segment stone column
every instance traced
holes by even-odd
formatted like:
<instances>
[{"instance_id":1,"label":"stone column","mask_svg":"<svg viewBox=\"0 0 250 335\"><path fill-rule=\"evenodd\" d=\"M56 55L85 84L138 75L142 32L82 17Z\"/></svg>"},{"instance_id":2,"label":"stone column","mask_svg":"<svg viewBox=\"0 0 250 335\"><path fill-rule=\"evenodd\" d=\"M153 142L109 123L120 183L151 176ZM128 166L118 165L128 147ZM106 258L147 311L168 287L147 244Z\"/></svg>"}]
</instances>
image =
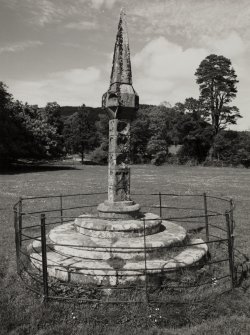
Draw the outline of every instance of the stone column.
<instances>
[{"instance_id":1,"label":"stone column","mask_svg":"<svg viewBox=\"0 0 250 335\"><path fill-rule=\"evenodd\" d=\"M132 85L132 75L128 37L126 20L124 11L122 11L120 17L117 34L113 59L113 64L111 74L109 90L102 96L102 107L106 109L110 119L109 124L109 157L108 180L108 199L98 206L98 210L101 217L122 219L133 218L139 215L140 206L132 201L130 195L130 170L129 166L130 160L130 123L139 107L139 97Z\"/></svg>"},{"instance_id":2,"label":"stone column","mask_svg":"<svg viewBox=\"0 0 250 335\"><path fill-rule=\"evenodd\" d=\"M109 121L109 158L108 181L108 202L125 201L130 201L130 170L129 166L130 162L130 121L124 120L113 119Z\"/></svg>"}]
</instances>

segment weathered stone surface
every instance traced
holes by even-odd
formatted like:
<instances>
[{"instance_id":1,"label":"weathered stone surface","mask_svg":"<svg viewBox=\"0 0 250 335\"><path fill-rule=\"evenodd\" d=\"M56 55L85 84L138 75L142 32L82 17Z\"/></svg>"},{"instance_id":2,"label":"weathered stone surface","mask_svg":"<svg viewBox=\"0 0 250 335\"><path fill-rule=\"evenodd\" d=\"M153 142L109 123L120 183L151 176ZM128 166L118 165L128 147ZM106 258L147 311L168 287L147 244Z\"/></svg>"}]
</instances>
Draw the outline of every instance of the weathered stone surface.
<instances>
[{"instance_id":1,"label":"weathered stone surface","mask_svg":"<svg viewBox=\"0 0 250 335\"><path fill-rule=\"evenodd\" d=\"M145 278L144 274L145 266L144 260L134 261L128 260L124 262L122 267L117 269L112 266L112 262L100 260L88 260L77 257L69 257L66 255L62 255L56 251L52 251L47 253L48 271L49 275L65 281L69 281L81 283L92 283L101 284L104 282L113 285L121 284L138 280L138 279L143 281ZM147 269L150 274L161 274L171 272L181 268L189 266L200 261L206 254L208 249L206 244L200 239L195 239L190 242L193 244L173 258L163 257L160 259L151 259L147 260ZM31 264L37 269L42 269L42 260L41 253L33 253L30 255L31 259Z\"/></svg>"},{"instance_id":2,"label":"weathered stone surface","mask_svg":"<svg viewBox=\"0 0 250 335\"><path fill-rule=\"evenodd\" d=\"M127 25L124 11L122 11L120 17L116 39L115 48L113 58L113 63L110 82L110 86L108 91L103 95L102 100L102 106L106 108L111 119L115 118L120 119L130 119L134 116L135 112L139 107L139 98L132 85L132 75L130 57L129 41L128 38Z\"/></svg>"},{"instance_id":3,"label":"weathered stone surface","mask_svg":"<svg viewBox=\"0 0 250 335\"><path fill-rule=\"evenodd\" d=\"M97 208L99 212L99 216L102 218L113 219L132 219L138 217L140 208L140 204L136 204L132 201L118 201L114 202L104 201L106 202L100 204Z\"/></svg>"},{"instance_id":4,"label":"weathered stone surface","mask_svg":"<svg viewBox=\"0 0 250 335\"><path fill-rule=\"evenodd\" d=\"M109 89L103 96L102 101L102 105L107 111L110 118L109 125L109 157L108 180L108 200L110 203L118 201L125 201L130 200L130 171L129 167L130 159L130 123L132 118L139 106L139 98L132 85L132 77L127 27L125 14L122 10L120 17L113 58L113 63ZM112 218L111 210L106 210L102 205L98 207L101 217ZM129 218L129 214L124 211L121 213L116 211L115 218ZM131 216L134 217L136 213L131 209ZM103 212L107 213L104 216Z\"/></svg>"},{"instance_id":5,"label":"weathered stone surface","mask_svg":"<svg viewBox=\"0 0 250 335\"><path fill-rule=\"evenodd\" d=\"M105 220L100 218L92 217L86 214L79 217L75 220L75 226L77 231L84 235L102 238L108 238L129 237L144 236L144 220L145 222L145 235L149 235L154 234L159 232L161 228L161 221L160 217L151 213L147 213L139 219L135 220Z\"/></svg>"},{"instance_id":6,"label":"weathered stone surface","mask_svg":"<svg viewBox=\"0 0 250 335\"><path fill-rule=\"evenodd\" d=\"M108 180L108 202L123 201L130 201L130 170L128 166L130 162L130 122L122 121L117 119L113 119L109 121L109 157Z\"/></svg>"},{"instance_id":7,"label":"weathered stone surface","mask_svg":"<svg viewBox=\"0 0 250 335\"><path fill-rule=\"evenodd\" d=\"M48 235L50 245L52 244L55 250L65 255L82 257L85 259L108 259L112 257L119 257L123 259L130 259L139 256L141 257L144 253L144 236L126 238L122 236L103 238L92 236L87 236L82 234L77 231L73 222L71 223L65 224L52 229ZM186 233L185 229L171 222L166 221L162 221L162 231L155 234L146 236L146 245L148 254L149 254L156 250L153 248L168 247L172 247L184 242L186 237Z\"/></svg>"}]
</instances>

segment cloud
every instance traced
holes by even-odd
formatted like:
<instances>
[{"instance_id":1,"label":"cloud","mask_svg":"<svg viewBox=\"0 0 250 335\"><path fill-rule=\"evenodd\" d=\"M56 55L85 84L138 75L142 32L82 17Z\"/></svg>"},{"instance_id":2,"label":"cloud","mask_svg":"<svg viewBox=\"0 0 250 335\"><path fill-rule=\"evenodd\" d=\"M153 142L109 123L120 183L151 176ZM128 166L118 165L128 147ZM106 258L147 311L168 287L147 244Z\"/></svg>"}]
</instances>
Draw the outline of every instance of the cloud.
<instances>
[{"instance_id":1,"label":"cloud","mask_svg":"<svg viewBox=\"0 0 250 335\"><path fill-rule=\"evenodd\" d=\"M207 50L191 48L185 50L177 44L169 42L165 37L159 37L151 41L138 53L133 57L132 62L135 81L135 89L140 89L140 93L141 101L145 103L158 103L164 100L170 101L173 104L184 99L189 96L194 94L197 95L198 91L195 82L194 73L200 63L207 55Z\"/></svg>"},{"instance_id":2,"label":"cloud","mask_svg":"<svg viewBox=\"0 0 250 335\"><path fill-rule=\"evenodd\" d=\"M40 106L44 106L47 102L56 101L61 105L80 105L84 103L91 106L100 106L101 97L105 90L105 86L100 82L101 73L99 69L95 67L89 67L85 69L78 68L67 70L68 71L55 72L49 75L46 79L33 81L18 81L8 82L8 85L15 98L22 101L26 101L31 104L37 104Z\"/></svg>"},{"instance_id":3,"label":"cloud","mask_svg":"<svg viewBox=\"0 0 250 335\"><path fill-rule=\"evenodd\" d=\"M24 49L40 46L43 44L41 41L23 41L25 42L21 42L5 45L7 46L0 47L0 54L8 52L16 52L26 50Z\"/></svg>"},{"instance_id":4,"label":"cloud","mask_svg":"<svg viewBox=\"0 0 250 335\"><path fill-rule=\"evenodd\" d=\"M109 9L111 9L117 0L91 0L92 4L92 5L95 9L99 9L103 6L104 6Z\"/></svg>"},{"instance_id":5,"label":"cloud","mask_svg":"<svg viewBox=\"0 0 250 335\"><path fill-rule=\"evenodd\" d=\"M28 22L35 25L44 26L48 24L58 23L68 18L74 18L74 20L80 17L88 18L92 13L93 15L93 10L98 10L102 7L106 8L111 9L118 0L51 0L41 0L37 1L31 0L2 0L5 5L6 6L22 14L27 18Z\"/></svg>"},{"instance_id":6,"label":"cloud","mask_svg":"<svg viewBox=\"0 0 250 335\"><path fill-rule=\"evenodd\" d=\"M173 105L179 101L183 101L188 97L198 98L199 94L199 89L196 83L194 74L200 63L207 56L212 53L225 56L230 58L238 76L239 81L237 98L231 104L239 107L244 118L238 121L237 129L245 129L250 127L250 117L248 111L250 100L248 89L250 85L250 81L247 70L250 66L249 61L249 47L243 41L240 35L234 31L231 31L223 38L204 37L203 48L183 48L177 43L171 42L164 37L154 38L145 45L132 59L132 66L134 82L134 87L139 94L141 103L158 104L162 101L166 100Z\"/></svg>"},{"instance_id":7,"label":"cloud","mask_svg":"<svg viewBox=\"0 0 250 335\"><path fill-rule=\"evenodd\" d=\"M74 22L68 23L65 27L69 29L84 30L94 30L98 28L98 26L97 22L91 21L81 21L79 22Z\"/></svg>"},{"instance_id":8,"label":"cloud","mask_svg":"<svg viewBox=\"0 0 250 335\"><path fill-rule=\"evenodd\" d=\"M204 44L205 45L211 50L212 50L217 54L221 54L226 57L231 58L235 58L244 54L247 48L246 44L238 33L234 31L231 31L228 35L221 39L213 38L212 38L208 36L204 36L202 40Z\"/></svg>"},{"instance_id":9,"label":"cloud","mask_svg":"<svg viewBox=\"0 0 250 335\"><path fill-rule=\"evenodd\" d=\"M195 0L188 0L169 1L161 0L155 1L145 0L143 6L140 1L136 2L128 1L131 5L127 7L129 16L134 18L135 22L139 22L140 27L145 29L138 29L138 25L136 23L133 29L144 34L146 29L148 34L159 34L177 38L187 43L191 41L198 45L204 35L213 36L221 39L231 31L235 30L244 36L246 42L250 37L250 30L249 19L250 11L249 0L243 0L239 1L227 0L220 1L212 0L201 1Z\"/></svg>"}]
</instances>

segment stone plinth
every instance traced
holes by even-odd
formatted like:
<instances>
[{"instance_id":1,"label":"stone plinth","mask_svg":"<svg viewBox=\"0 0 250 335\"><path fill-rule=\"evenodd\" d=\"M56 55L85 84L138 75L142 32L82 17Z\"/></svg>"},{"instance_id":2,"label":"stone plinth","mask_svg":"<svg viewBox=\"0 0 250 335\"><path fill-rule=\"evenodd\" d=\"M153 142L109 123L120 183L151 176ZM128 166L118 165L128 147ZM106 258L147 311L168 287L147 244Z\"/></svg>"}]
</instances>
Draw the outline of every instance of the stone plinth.
<instances>
[{"instance_id":1,"label":"stone plinth","mask_svg":"<svg viewBox=\"0 0 250 335\"><path fill-rule=\"evenodd\" d=\"M133 220L105 220L86 215L82 215L73 222L61 225L51 230L48 235L48 251L47 255L49 275L62 280L83 283L90 283L114 285L145 280L145 252L146 250L146 261L148 272L152 275L163 275L194 264L198 264L207 253L207 245L200 239L187 240L187 235L184 228L172 222L161 220L157 215L150 213L145 213L141 219ZM31 263L36 270L42 268L41 243L35 240L29 248ZM145 225L145 251L144 248L144 223ZM189 246L185 247L187 241Z\"/></svg>"},{"instance_id":2,"label":"stone plinth","mask_svg":"<svg viewBox=\"0 0 250 335\"><path fill-rule=\"evenodd\" d=\"M100 204L97 208L98 209L100 218L113 219L131 219L136 218L140 215L139 212L140 208L139 204L136 204L132 201L126 201L114 202L104 201L106 202Z\"/></svg>"}]
</instances>

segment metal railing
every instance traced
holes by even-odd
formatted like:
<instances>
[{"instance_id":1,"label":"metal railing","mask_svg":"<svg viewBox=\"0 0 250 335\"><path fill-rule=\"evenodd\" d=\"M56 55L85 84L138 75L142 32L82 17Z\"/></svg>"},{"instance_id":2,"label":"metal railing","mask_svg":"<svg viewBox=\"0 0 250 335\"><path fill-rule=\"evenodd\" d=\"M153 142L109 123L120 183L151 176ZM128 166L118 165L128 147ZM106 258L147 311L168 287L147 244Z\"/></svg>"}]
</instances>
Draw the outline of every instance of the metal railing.
<instances>
[{"instance_id":1,"label":"metal railing","mask_svg":"<svg viewBox=\"0 0 250 335\"><path fill-rule=\"evenodd\" d=\"M208 287L208 294L211 290L221 293L237 286L239 274L241 275L244 267L239 255L235 256L234 237L235 222L234 217L234 210L235 206L233 200L204 194L169 194L160 192L148 194L134 193L132 197L143 200L141 207L158 213L162 220L175 222L186 227L190 235L202 237L207 245L209 251L205 260L176 269L170 267L166 273L160 268L150 269L149 264L150 255L156 252L166 251L176 254L185 248L203 245L204 243L190 243L188 239L172 248L168 246L155 247L147 245L146 218L143 219L143 247L118 247L112 248L112 253L135 251L139 252L144 262L144 269L132 268L124 270L120 267L116 272L117 278L128 277L137 271L138 279L144 279L134 283L112 285L108 284L90 285L92 284L81 285L73 282L61 281L48 274L52 265L48 263L48 253L51 249L51 245L46 238L49 228L71 222L84 210L88 209L91 213L90 218L98 217L95 208L103 199L106 193L90 193L65 195L30 197L21 198L14 206L14 218L17 270L25 285L31 290L43 297L45 301L50 299L86 302L116 303L143 302L174 303L175 290L179 298L180 291L187 295L188 289L196 289L202 287ZM39 248L32 250L41 255L41 267L37 268L32 258L32 254L28 250L35 240ZM58 243L53 246L71 247L86 250L93 248L94 246ZM167 291L168 299L161 299L155 295L155 289ZM103 252L107 246L103 245L95 246L95 252ZM118 290L122 292L131 292L125 296L119 297L115 294ZM143 294L136 294L136 298L131 299L131 294L143 290ZM106 271L111 269L98 267L90 270ZM75 268L71 266L68 273L74 272ZM200 276L201 270L207 268L204 274ZM92 277L91 272L83 274ZM154 269L158 276L151 274ZM157 277L157 283L151 279ZM152 197L157 203L152 204ZM221 289L217 289L221 281ZM169 299L169 291L173 299ZM88 294L94 291L94 296ZM205 296L205 289L201 296ZM99 277L97 272L94 277ZM192 280L188 281L188 275ZM242 271L238 271L242 266ZM164 296L161 291L160 296Z\"/></svg>"}]
</instances>

